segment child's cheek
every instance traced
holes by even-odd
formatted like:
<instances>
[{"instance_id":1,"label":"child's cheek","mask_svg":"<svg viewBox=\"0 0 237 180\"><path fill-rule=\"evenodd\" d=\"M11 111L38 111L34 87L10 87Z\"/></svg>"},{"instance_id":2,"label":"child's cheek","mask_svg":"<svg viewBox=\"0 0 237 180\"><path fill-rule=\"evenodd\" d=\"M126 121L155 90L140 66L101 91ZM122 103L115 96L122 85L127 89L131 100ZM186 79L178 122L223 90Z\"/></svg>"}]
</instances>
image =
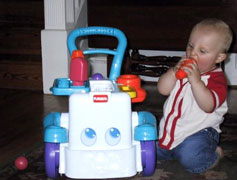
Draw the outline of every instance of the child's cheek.
<instances>
[{"instance_id":1,"label":"child's cheek","mask_svg":"<svg viewBox=\"0 0 237 180\"><path fill-rule=\"evenodd\" d=\"M202 72L206 71L207 67L208 66L204 63L199 61L198 64L199 71Z\"/></svg>"}]
</instances>

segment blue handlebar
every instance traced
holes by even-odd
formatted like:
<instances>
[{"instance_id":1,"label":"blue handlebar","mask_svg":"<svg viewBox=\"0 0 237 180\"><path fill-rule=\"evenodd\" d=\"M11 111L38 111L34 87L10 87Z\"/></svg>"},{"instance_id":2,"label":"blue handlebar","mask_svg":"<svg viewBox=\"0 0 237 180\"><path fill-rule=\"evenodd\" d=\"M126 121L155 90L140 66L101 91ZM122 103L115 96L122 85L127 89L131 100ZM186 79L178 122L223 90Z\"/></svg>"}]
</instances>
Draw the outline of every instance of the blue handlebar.
<instances>
[{"instance_id":1,"label":"blue handlebar","mask_svg":"<svg viewBox=\"0 0 237 180\"><path fill-rule=\"evenodd\" d=\"M79 28L72 31L71 32L68 37L67 43L70 54L71 55L74 50L77 50L76 41L77 38L82 36L95 35L103 35L116 37L118 41L117 50L101 49L95 49L85 50L84 49L83 54L107 54L114 55L114 56L109 77L110 80L115 80L119 77L122 65L122 63L125 51L127 44L127 40L123 32L118 29L114 28L106 27L98 27L94 26L96 27L91 27Z\"/></svg>"}]
</instances>

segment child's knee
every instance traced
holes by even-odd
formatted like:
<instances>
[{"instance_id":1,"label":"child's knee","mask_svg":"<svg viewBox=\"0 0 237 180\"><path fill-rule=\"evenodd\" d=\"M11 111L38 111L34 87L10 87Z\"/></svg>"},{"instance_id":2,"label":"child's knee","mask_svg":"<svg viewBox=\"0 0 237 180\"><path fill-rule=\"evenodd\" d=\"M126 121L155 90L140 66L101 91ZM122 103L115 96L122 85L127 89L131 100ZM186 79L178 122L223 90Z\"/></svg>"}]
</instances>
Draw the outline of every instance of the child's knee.
<instances>
[{"instance_id":1,"label":"child's knee","mask_svg":"<svg viewBox=\"0 0 237 180\"><path fill-rule=\"evenodd\" d=\"M211 165L215 162L216 158L216 156L214 152L212 153L206 153L206 151L190 151L186 150L188 151L184 151L177 156L178 159L180 163L184 168L186 170L192 173L202 173L207 170L210 166Z\"/></svg>"},{"instance_id":2,"label":"child's knee","mask_svg":"<svg viewBox=\"0 0 237 180\"><path fill-rule=\"evenodd\" d=\"M198 160L195 158L197 158L194 153L188 152L189 153L184 152L179 154L178 159L181 165L186 169L192 169L196 167L197 166L196 163Z\"/></svg>"},{"instance_id":3,"label":"child's knee","mask_svg":"<svg viewBox=\"0 0 237 180\"><path fill-rule=\"evenodd\" d=\"M176 157L180 163L184 168L186 170L193 173L200 173L206 170L208 166L206 163L205 150L206 149L201 146L197 146L192 143L185 143L187 144L183 144L183 146L176 151Z\"/></svg>"}]
</instances>

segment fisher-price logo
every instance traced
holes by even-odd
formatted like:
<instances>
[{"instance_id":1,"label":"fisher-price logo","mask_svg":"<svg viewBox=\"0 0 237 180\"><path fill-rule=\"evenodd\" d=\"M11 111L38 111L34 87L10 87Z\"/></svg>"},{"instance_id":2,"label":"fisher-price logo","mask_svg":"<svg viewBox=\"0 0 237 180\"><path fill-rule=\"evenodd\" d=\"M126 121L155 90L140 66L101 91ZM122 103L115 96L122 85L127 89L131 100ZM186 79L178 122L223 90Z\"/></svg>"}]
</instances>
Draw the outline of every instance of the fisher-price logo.
<instances>
[{"instance_id":1,"label":"fisher-price logo","mask_svg":"<svg viewBox=\"0 0 237 180\"><path fill-rule=\"evenodd\" d=\"M102 103L107 102L108 102L108 95L95 95L93 96L93 100L95 103L99 103L104 102Z\"/></svg>"}]
</instances>

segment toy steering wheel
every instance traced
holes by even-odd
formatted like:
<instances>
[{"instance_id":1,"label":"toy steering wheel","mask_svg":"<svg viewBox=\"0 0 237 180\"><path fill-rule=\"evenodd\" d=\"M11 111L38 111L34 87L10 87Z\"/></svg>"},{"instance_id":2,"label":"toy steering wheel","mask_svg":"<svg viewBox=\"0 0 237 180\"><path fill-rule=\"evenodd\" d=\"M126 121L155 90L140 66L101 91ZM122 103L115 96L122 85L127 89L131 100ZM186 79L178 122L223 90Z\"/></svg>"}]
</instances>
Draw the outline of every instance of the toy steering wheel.
<instances>
[{"instance_id":1,"label":"toy steering wheel","mask_svg":"<svg viewBox=\"0 0 237 180\"><path fill-rule=\"evenodd\" d=\"M110 73L109 78L111 80L117 80L117 79L120 75L121 68L124 55L127 44L127 40L123 32L118 29L114 28L106 27L100 27L94 26L96 27L91 27L79 28L72 31L71 32L68 37L67 42L68 48L71 56L74 50L77 50L76 41L77 38L82 36L95 35L104 35L109 36L116 37L118 41L117 50L101 49L93 49L85 50L84 49L83 54L87 55L88 54L107 54L114 55Z\"/></svg>"}]
</instances>

